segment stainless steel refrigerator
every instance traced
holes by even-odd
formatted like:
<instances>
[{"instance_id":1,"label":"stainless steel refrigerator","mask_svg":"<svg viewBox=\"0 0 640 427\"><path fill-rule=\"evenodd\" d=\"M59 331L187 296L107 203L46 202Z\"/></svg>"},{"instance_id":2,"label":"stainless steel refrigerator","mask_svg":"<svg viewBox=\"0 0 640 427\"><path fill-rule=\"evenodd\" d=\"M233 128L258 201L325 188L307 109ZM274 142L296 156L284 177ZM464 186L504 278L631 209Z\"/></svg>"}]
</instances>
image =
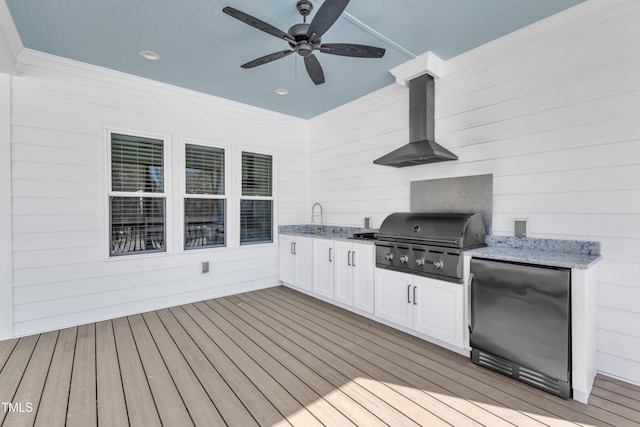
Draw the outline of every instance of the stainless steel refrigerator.
<instances>
[{"instance_id":1,"label":"stainless steel refrigerator","mask_svg":"<svg viewBox=\"0 0 640 427\"><path fill-rule=\"evenodd\" d=\"M571 398L571 383L570 270L566 269L472 258L471 262L470 291L471 315L469 328L473 362L566 398Z\"/></svg>"}]
</instances>

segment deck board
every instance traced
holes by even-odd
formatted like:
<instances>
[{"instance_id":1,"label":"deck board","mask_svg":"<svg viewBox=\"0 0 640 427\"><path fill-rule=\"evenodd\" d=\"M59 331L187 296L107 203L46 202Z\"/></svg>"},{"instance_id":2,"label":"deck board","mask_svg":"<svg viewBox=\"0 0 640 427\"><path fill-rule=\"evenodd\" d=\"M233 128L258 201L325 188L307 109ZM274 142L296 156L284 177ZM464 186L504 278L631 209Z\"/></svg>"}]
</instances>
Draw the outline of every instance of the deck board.
<instances>
[{"instance_id":1,"label":"deck board","mask_svg":"<svg viewBox=\"0 0 640 427\"><path fill-rule=\"evenodd\" d=\"M76 346L77 328L69 328L60 331L45 383L44 387L36 415L36 425L52 427L64 426L66 422L69 392L70 388L74 355ZM33 390L34 396L40 390Z\"/></svg>"},{"instance_id":2,"label":"deck board","mask_svg":"<svg viewBox=\"0 0 640 427\"><path fill-rule=\"evenodd\" d=\"M67 413L67 426L89 427L97 425L96 390L95 351L95 324L79 326L78 330L76 348L72 370L72 376Z\"/></svg>"},{"instance_id":3,"label":"deck board","mask_svg":"<svg viewBox=\"0 0 640 427\"><path fill-rule=\"evenodd\" d=\"M0 401L13 403L12 410L0 410L0 426L130 425L139 426L167 425L294 426L322 425L459 426L640 426L640 387L598 374L588 405L555 396L471 363L469 359L404 333L287 288L277 287L11 340L0 342ZM28 401L32 411L15 411L19 402L24 410Z\"/></svg>"},{"instance_id":4,"label":"deck board","mask_svg":"<svg viewBox=\"0 0 640 427\"><path fill-rule=\"evenodd\" d=\"M305 426L320 426L321 424L307 409L296 400L292 393L275 380L273 376L262 368L257 362L248 355L214 323L210 320L202 310L207 311L203 302L184 307L188 313L206 332L210 337L220 344L226 354L236 365L241 366L242 371L253 384L278 410L284 416L294 425Z\"/></svg>"},{"instance_id":5,"label":"deck board","mask_svg":"<svg viewBox=\"0 0 640 427\"><path fill-rule=\"evenodd\" d=\"M38 392L34 393L34 391L42 390L51 361L58 337L58 331L46 333L41 335L30 359L15 395L11 400L22 405L23 412L8 412L4 421L6 425L18 427L23 426L32 426L35 421L36 412L41 396Z\"/></svg>"},{"instance_id":6,"label":"deck board","mask_svg":"<svg viewBox=\"0 0 640 427\"><path fill-rule=\"evenodd\" d=\"M224 421L198 379L182 355L156 313L147 313L143 316L167 368L178 392L185 406L195 425L205 425L209 423L213 425L223 425Z\"/></svg>"},{"instance_id":7,"label":"deck board","mask_svg":"<svg viewBox=\"0 0 640 427\"><path fill-rule=\"evenodd\" d=\"M127 425L128 421L127 411L121 377L120 370L115 343L112 321L104 321L96 323L96 386L98 417L98 424L102 427L114 427Z\"/></svg>"},{"instance_id":8,"label":"deck board","mask_svg":"<svg viewBox=\"0 0 640 427\"><path fill-rule=\"evenodd\" d=\"M113 326L118 358L120 367L124 393L127 407L127 411L129 422L132 426L161 426L160 418L155 405L144 369L127 318L113 319Z\"/></svg>"},{"instance_id":9,"label":"deck board","mask_svg":"<svg viewBox=\"0 0 640 427\"><path fill-rule=\"evenodd\" d=\"M179 393L157 347L142 315L129 316L129 322L138 351L157 410L163 425L179 427L186 427L194 425L185 405L183 398Z\"/></svg>"},{"instance_id":10,"label":"deck board","mask_svg":"<svg viewBox=\"0 0 640 427\"><path fill-rule=\"evenodd\" d=\"M416 425L409 418L387 402L380 398L369 389L364 387L356 381L351 381L349 377L339 370L339 363L334 364L329 355L324 353L320 347L316 347L310 342L306 342L304 338L267 315L236 297L231 297L227 299L221 299L221 304L242 307L243 311L242 315L243 319L250 319L250 324L267 336L274 342L294 356L305 366L326 380L335 389L340 390L361 406L369 411L385 424L394 425ZM372 423L376 423L375 418Z\"/></svg>"},{"instance_id":11,"label":"deck board","mask_svg":"<svg viewBox=\"0 0 640 427\"><path fill-rule=\"evenodd\" d=\"M218 342L207 334L200 326L186 311L187 306L172 308L171 311L179 322L183 325L196 344L206 356L209 361L217 370L234 392L235 395L260 425L291 425L282 416L271 402L254 385L242 369L218 346ZM227 398L232 399L233 395Z\"/></svg>"},{"instance_id":12,"label":"deck board","mask_svg":"<svg viewBox=\"0 0 640 427\"><path fill-rule=\"evenodd\" d=\"M229 397L234 395L234 391L225 380L188 333L177 320L169 310L159 310L157 314L181 351L186 361L197 378L206 379L206 381L201 381L202 386L206 391L225 423L229 425L238 425L250 427L259 425L239 399Z\"/></svg>"}]
</instances>

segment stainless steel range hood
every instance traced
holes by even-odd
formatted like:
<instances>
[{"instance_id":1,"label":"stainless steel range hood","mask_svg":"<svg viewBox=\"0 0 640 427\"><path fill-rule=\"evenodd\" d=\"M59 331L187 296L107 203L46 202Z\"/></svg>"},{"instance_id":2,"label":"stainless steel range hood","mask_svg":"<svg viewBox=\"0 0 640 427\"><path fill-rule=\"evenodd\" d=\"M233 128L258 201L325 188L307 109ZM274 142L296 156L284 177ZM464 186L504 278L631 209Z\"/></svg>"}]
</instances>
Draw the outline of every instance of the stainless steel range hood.
<instances>
[{"instance_id":1,"label":"stainless steel range hood","mask_svg":"<svg viewBox=\"0 0 640 427\"><path fill-rule=\"evenodd\" d=\"M453 160L458 160L457 156L434 141L434 78L426 73L409 81L409 132L410 140L409 144L403 146L377 159L372 163L387 166L404 167Z\"/></svg>"}]
</instances>

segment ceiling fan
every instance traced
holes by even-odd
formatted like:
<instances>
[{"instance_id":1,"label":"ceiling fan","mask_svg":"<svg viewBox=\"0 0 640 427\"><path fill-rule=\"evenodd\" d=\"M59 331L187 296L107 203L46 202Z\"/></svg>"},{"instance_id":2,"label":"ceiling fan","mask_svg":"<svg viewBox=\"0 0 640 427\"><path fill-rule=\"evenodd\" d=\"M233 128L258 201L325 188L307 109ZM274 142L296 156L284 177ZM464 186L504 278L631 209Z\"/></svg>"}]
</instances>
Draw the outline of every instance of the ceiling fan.
<instances>
[{"instance_id":1,"label":"ceiling fan","mask_svg":"<svg viewBox=\"0 0 640 427\"><path fill-rule=\"evenodd\" d=\"M224 7L223 12L249 25L288 42L290 49L270 54L241 65L241 67L247 69L262 65L287 56L295 52L304 58L305 67L312 81L317 85L324 83L325 79L321 65L313 52L318 51L324 53L343 56L363 58L380 58L385 54L385 49L366 45L337 43L322 43L321 38L325 33L337 20L348 4L350 0L326 0L321 6L310 23L306 23L306 18L314 8L309 0L299 0L296 5L297 10L303 17L303 22L292 26L287 33L252 16L231 7Z\"/></svg>"}]
</instances>

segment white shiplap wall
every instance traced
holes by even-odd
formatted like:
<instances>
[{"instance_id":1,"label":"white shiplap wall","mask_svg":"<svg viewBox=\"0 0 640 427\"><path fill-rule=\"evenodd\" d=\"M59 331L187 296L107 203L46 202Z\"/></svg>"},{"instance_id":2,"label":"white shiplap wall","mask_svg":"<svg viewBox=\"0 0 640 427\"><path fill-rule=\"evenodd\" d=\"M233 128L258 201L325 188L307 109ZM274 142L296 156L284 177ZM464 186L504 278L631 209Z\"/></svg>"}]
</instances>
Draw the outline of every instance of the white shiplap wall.
<instances>
[{"instance_id":1,"label":"white shiplap wall","mask_svg":"<svg viewBox=\"0 0 640 427\"><path fill-rule=\"evenodd\" d=\"M0 74L0 296L0 340L11 338L13 334L13 298L12 275L12 223L11 200L11 143L10 139L11 131L11 76L4 74Z\"/></svg>"},{"instance_id":2,"label":"white shiplap wall","mask_svg":"<svg viewBox=\"0 0 640 427\"><path fill-rule=\"evenodd\" d=\"M397 169L374 165L371 161L408 141L407 116L408 90L396 84L310 120L310 199L324 204L326 223L361 225L364 216L371 216L375 228L389 212L409 210L409 181L490 173L494 175L493 234L512 235L514 218L528 218L530 236L578 240L594 240L602 242L604 260L600 263L598 293L598 365L601 372L640 384L640 159L640 3L634 0L599 1L592 0L446 62L444 77L436 82L436 140L459 156L459 161Z\"/></svg>"},{"instance_id":3,"label":"white shiplap wall","mask_svg":"<svg viewBox=\"0 0 640 427\"><path fill-rule=\"evenodd\" d=\"M19 336L248 290L277 284L277 248L276 244L196 251L180 251L181 217L181 142L192 140L223 144L228 147L232 162L229 202L229 212L237 212L238 170L238 151L242 148L274 153L276 162L277 222L286 223L303 221L308 189L307 159L307 122L263 110L26 50L19 57L19 76L12 76L12 135L13 285L14 335ZM168 221L174 254L143 255L107 260L105 247L108 243L106 200L106 128L138 130L168 135L171 143L172 182L169 202L173 211ZM201 261L211 261L211 273L200 274ZM229 217L229 228L238 222Z\"/></svg>"}]
</instances>

